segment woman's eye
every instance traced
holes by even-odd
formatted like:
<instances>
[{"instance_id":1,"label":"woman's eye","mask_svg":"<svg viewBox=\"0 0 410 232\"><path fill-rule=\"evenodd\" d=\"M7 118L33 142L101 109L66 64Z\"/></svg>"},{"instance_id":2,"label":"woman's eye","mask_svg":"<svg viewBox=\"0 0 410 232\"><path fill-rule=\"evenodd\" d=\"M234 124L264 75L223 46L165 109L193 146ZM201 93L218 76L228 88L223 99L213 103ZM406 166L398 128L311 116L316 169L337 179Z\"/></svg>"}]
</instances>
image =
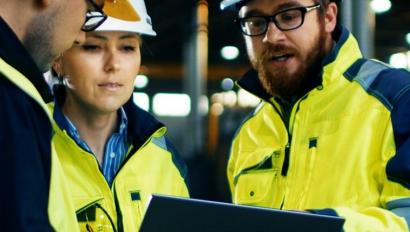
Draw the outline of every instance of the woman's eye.
<instances>
[{"instance_id":1,"label":"woman's eye","mask_svg":"<svg viewBox=\"0 0 410 232\"><path fill-rule=\"evenodd\" d=\"M136 50L136 47L135 46L127 45L126 46L122 46L122 50L129 52L132 52Z\"/></svg>"},{"instance_id":2,"label":"woman's eye","mask_svg":"<svg viewBox=\"0 0 410 232\"><path fill-rule=\"evenodd\" d=\"M88 51L99 51L97 50L101 49L101 47L97 45L85 44L83 45L82 46L83 50Z\"/></svg>"}]
</instances>

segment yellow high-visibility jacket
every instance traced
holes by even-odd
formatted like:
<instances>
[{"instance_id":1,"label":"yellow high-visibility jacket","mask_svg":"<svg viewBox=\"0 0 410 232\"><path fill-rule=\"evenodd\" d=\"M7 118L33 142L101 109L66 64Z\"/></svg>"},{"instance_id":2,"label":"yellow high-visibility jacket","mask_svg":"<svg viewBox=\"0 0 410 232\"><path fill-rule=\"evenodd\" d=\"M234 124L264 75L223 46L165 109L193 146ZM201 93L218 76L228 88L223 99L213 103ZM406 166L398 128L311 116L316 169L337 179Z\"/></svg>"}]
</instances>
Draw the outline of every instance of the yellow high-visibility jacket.
<instances>
[{"instance_id":1,"label":"yellow high-visibility jacket","mask_svg":"<svg viewBox=\"0 0 410 232\"><path fill-rule=\"evenodd\" d=\"M151 115L135 106L130 100L123 106L128 119L128 134L131 138L132 143L127 156L113 180L112 187L108 184L101 171L97 160L94 155L81 148L68 134L55 124L55 135L53 139L62 165L70 184L70 193L77 212L77 217L82 231L86 231L85 225L89 224L96 232L99 228L106 227L110 231L138 231L147 207L151 194L157 194L189 197L186 181L186 168L174 148L165 137L166 129L164 125L155 120Z\"/></svg>"},{"instance_id":2,"label":"yellow high-visibility jacket","mask_svg":"<svg viewBox=\"0 0 410 232\"><path fill-rule=\"evenodd\" d=\"M262 102L248 118L242 123L233 140L227 171L233 202L239 204L277 208L288 210L308 210L314 213L340 216L346 219L344 226L346 232L384 231L396 232L409 231L410 211L410 73L404 70L393 69L378 61L363 59L356 40L345 28L338 27L334 37L336 41L332 51L324 58L321 85L311 90L293 105L290 115L286 116L281 103L264 92L254 70L250 72L237 83L243 88L261 98Z\"/></svg>"},{"instance_id":3,"label":"yellow high-visibility jacket","mask_svg":"<svg viewBox=\"0 0 410 232\"><path fill-rule=\"evenodd\" d=\"M44 173L50 177L49 183L48 202L48 219L53 229L59 232L71 232L80 231L76 221L75 212L68 190L62 168L58 157L51 141L51 132L50 134L50 140L46 141L51 148L47 149L52 153L48 154L40 154L51 160L51 173ZM51 130L51 124L53 120L45 102L38 91L26 76L0 58L0 73L23 92L32 99L35 105L32 107L38 109L43 114L44 118L39 119L40 121L33 122L37 128L43 130L45 137L47 133L47 129ZM24 209L23 202L29 199L22 199L14 207L20 207L29 212L25 212L32 218L20 218L22 225L15 225L14 229L23 227L28 230L42 229L39 227L40 221L32 221L40 218L35 216L36 212L32 212L33 209ZM22 141L29 139L34 140L27 143L31 148L35 149L48 144L35 144L42 139L37 138L18 138ZM29 124L32 122L21 122L22 125L14 125L14 129L19 130L20 127L26 127L21 130L28 130L28 126L23 124ZM39 191L36 189L23 189L20 191L27 191L28 193L36 195ZM4 149L2 155L6 156L9 155L20 156L21 162L30 162L23 159L23 154L4 154ZM19 144L7 144L7 146L26 146L26 143ZM49 128L41 128L40 125L45 125L44 122L49 122ZM38 165L38 163L45 162L38 157L37 163L32 165ZM36 149L29 155L38 156ZM43 163L45 170L37 170L41 172L47 172L46 164ZM16 173L12 172L9 174L25 176L21 173ZM23 185L26 183L12 183L16 186ZM35 119L39 117L38 115L28 115ZM28 170L18 170L23 172ZM13 164L4 164L7 165L15 165ZM33 113L37 111L30 111ZM23 136L25 134L20 132ZM15 220L14 218L8 220ZM42 136L40 133L38 136ZM4 228L4 225L0 227ZM38 175L34 173L33 175Z\"/></svg>"}]
</instances>

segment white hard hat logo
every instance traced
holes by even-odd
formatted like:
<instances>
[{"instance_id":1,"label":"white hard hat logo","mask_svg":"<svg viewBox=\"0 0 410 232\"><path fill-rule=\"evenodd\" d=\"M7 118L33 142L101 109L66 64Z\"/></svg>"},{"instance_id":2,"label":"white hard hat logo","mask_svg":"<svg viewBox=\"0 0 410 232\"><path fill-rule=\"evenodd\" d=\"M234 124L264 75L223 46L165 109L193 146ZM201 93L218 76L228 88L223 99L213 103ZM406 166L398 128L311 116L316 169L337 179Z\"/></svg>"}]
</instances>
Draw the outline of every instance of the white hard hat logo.
<instances>
[{"instance_id":1,"label":"white hard hat logo","mask_svg":"<svg viewBox=\"0 0 410 232\"><path fill-rule=\"evenodd\" d=\"M109 16L105 22L101 26L96 29L96 31L125 31L139 33L139 34L155 36L156 34L152 27L152 22L150 17L147 12L144 0L106 0L104 7L104 12L109 13Z\"/></svg>"}]
</instances>

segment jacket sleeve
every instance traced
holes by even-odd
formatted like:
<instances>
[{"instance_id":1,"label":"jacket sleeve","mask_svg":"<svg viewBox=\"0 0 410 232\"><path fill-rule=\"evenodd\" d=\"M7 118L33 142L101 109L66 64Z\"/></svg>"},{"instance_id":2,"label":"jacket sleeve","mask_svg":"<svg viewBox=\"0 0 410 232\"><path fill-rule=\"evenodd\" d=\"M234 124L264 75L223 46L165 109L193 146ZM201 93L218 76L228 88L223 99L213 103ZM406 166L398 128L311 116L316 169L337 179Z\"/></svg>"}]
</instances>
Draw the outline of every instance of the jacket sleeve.
<instances>
[{"instance_id":1,"label":"jacket sleeve","mask_svg":"<svg viewBox=\"0 0 410 232\"><path fill-rule=\"evenodd\" d=\"M42 110L21 91L12 85L0 75L0 169L0 178L2 181L2 189L0 192L0 231L52 231L48 217L48 203L50 176L51 154L51 127L47 117Z\"/></svg>"},{"instance_id":2,"label":"jacket sleeve","mask_svg":"<svg viewBox=\"0 0 410 232\"><path fill-rule=\"evenodd\" d=\"M365 231L378 232L383 232L387 231L392 232L402 232L409 231L408 225L410 210L410 204L409 191L404 189L399 190L401 187L392 185L393 189L389 189L390 194L387 196L385 192L381 197L381 201L385 201L388 199L392 199L378 207L372 207L357 209L342 207L338 207L329 209L309 210L311 212L324 215L339 216L346 220L343 228L345 232L361 232Z\"/></svg>"},{"instance_id":3,"label":"jacket sleeve","mask_svg":"<svg viewBox=\"0 0 410 232\"><path fill-rule=\"evenodd\" d=\"M230 155L227 166L227 177L230 191L232 200L232 202L234 202L235 194L235 186L234 182L236 166L237 162L237 157L238 151L237 153L238 147L238 142L232 142L231 147Z\"/></svg>"},{"instance_id":4,"label":"jacket sleeve","mask_svg":"<svg viewBox=\"0 0 410 232\"><path fill-rule=\"evenodd\" d=\"M346 232L361 231L389 231L393 232L409 231L410 219L410 93L409 88L404 88L405 92L399 93L398 97L394 103L391 112L391 123L386 130L383 144L382 155L383 162L380 166L383 181L380 185L380 206L360 209L342 208L338 208L318 210L312 210L313 212L321 214L336 215L346 218L344 229Z\"/></svg>"}]
</instances>

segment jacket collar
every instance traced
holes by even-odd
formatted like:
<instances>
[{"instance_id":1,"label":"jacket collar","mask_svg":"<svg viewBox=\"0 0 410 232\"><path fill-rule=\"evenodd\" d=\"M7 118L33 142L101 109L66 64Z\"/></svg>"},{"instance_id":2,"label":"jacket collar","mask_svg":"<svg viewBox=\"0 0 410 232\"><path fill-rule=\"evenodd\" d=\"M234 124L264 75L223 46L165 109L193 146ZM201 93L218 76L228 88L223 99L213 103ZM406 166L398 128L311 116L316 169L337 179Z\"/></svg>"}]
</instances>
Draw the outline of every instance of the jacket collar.
<instances>
[{"instance_id":1,"label":"jacket collar","mask_svg":"<svg viewBox=\"0 0 410 232\"><path fill-rule=\"evenodd\" d=\"M138 149L140 147L155 133L161 128L165 128L164 124L163 124L156 119L150 114L139 107L133 102L133 96L123 105L123 107L129 120L128 123L128 131L131 136L132 142L134 149Z\"/></svg>"},{"instance_id":2,"label":"jacket collar","mask_svg":"<svg viewBox=\"0 0 410 232\"><path fill-rule=\"evenodd\" d=\"M15 34L1 16L0 18L0 57L7 63L12 66L20 72L33 84L40 94L42 98L45 102L49 102L53 99L49 88L45 81L43 76L41 72L38 68L30 55Z\"/></svg>"},{"instance_id":3,"label":"jacket collar","mask_svg":"<svg viewBox=\"0 0 410 232\"><path fill-rule=\"evenodd\" d=\"M258 72L254 69L250 69L242 78L238 80L236 84L240 87L249 92L266 101L268 101L272 96L266 92L261 83L258 77Z\"/></svg>"},{"instance_id":4,"label":"jacket collar","mask_svg":"<svg viewBox=\"0 0 410 232\"><path fill-rule=\"evenodd\" d=\"M322 76L322 84L325 85L329 83L338 74L342 74L355 60L361 57L360 51L356 41L347 29L340 25L338 25L332 35L335 43L332 49L325 57L322 62L322 68L321 72ZM237 80L237 85L247 91L264 100L267 101L273 97L265 91L262 86L258 77L257 71L251 68L238 82Z\"/></svg>"}]
</instances>

